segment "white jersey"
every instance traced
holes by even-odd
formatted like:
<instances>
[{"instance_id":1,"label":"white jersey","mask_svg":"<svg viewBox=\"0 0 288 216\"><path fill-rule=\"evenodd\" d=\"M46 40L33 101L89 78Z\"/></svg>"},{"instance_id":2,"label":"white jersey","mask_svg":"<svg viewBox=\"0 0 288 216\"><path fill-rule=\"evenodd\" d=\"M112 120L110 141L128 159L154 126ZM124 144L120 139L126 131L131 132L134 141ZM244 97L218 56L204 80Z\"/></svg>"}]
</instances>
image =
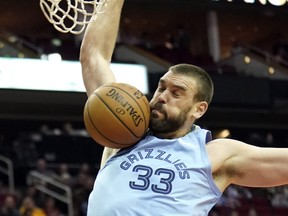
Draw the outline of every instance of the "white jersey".
<instances>
[{"instance_id":1,"label":"white jersey","mask_svg":"<svg viewBox=\"0 0 288 216\"><path fill-rule=\"evenodd\" d=\"M152 135L148 135L136 145L130 148L120 150L117 154L109 159L104 167L99 172L95 182L93 190L90 194L88 208L88 216L189 216L205 216L217 202L222 194L215 184L212 177L211 166L206 153L205 144L212 139L209 131L197 127L195 130L183 137L175 139L160 139Z\"/></svg>"}]
</instances>

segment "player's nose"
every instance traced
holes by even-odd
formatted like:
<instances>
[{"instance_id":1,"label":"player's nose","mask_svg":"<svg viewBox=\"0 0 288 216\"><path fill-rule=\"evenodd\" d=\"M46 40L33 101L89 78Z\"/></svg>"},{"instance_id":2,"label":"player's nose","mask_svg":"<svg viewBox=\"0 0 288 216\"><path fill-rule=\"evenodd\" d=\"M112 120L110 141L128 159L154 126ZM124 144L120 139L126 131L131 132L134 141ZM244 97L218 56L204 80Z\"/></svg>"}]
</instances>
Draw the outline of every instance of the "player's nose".
<instances>
[{"instance_id":1,"label":"player's nose","mask_svg":"<svg viewBox=\"0 0 288 216\"><path fill-rule=\"evenodd\" d=\"M167 91L165 91L161 93L158 97L158 102L163 103L167 103L168 100L168 96Z\"/></svg>"}]
</instances>

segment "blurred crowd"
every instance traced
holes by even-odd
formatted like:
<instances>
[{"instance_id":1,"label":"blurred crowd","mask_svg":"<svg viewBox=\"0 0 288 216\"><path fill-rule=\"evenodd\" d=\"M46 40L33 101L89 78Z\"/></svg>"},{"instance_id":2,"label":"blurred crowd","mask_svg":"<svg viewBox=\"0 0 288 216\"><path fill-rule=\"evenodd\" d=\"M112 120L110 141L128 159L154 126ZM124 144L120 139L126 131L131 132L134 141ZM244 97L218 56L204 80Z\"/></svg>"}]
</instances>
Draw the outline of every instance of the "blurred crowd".
<instances>
[{"instance_id":1,"label":"blurred crowd","mask_svg":"<svg viewBox=\"0 0 288 216\"><path fill-rule=\"evenodd\" d=\"M3 216L63 216L68 214L67 204L62 202L57 196L52 196L38 189L40 185L48 188L50 185L46 184L45 181L34 181L32 184L27 181L26 186L16 187L16 191L13 193L9 192L7 186L2 184L0 188L0 215ZM95 171L92 172L91 165L85 163L81 164L76 173L71 173L68 164L62 163L55 169L51 169L47 168L47 163L45 159L41 158L37 160L36 167L29 172L34 171L40 174L54 179L56 182L64 184L70 187L72 192L73 209L74 215L72 216L85 216L86 214L87 203L89 194L92 189L94 181ZM27 177L29 177L29 173L27 173ZM56 189L54 193L58 193Z\"/></svg>"}]
</instances>

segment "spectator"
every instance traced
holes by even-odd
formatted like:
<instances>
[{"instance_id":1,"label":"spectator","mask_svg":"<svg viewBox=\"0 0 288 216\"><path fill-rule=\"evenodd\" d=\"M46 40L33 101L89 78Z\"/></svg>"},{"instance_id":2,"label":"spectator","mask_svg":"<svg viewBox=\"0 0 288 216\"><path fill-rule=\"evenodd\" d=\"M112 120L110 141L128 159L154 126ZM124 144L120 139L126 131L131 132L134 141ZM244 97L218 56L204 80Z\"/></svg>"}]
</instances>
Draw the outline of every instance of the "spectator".
<instances>
[{"instance_id":1,"label":"spectator","mask_svg":"<svg viewBox=\"0 0 288 216\"><path fill-rule=\"evenodd\" d=\"M234 211L233 209L230 213L230 216L239 216L239 212L238 211L234 209Z\"/></svg>"},{"instance_id":2,"label":"spectator","mask_svg":"<svg viewBox=\"0 0 288 216\"><path fill-rule=\"evenodd\" d=\"M7 195L4 201L4 203L0 210L0 216L20 216L19 210L18 209L16 205L16 201L14 196L12 195Z\"/></svg>"},{"instance_id":3,"label":"spectator","mask_svg":"<svg viewBox=\"0 0 288 216\"><path fill-rule=\"evenodd\" d=\"M32 198L27 196L23 199L22 204L19 211L21 216L46 216L46 215L43 209L37 206L36 206L35 202Z\"/></svg>"},{"instance_id":4,"label":"spectator","mask_svg":"<svg viewBox=\"0 0 288 216\"><path fill-rule=\"evenodd\" d=\"M73 197L74 201L75 213L77 210L77 215L81 216L85 216L86 215L87 207L88 197L90 193L93 188L93 184L94 178L91 174L91 168L89 164L85 163L81 164L81 165L77 174L75 177L73 185Z\"/></svg>"},{"instance_id":5,"label":"spectator","mask_svg":"<svg viewBox=\"0 0 288 216\"><path fill-rule=\"evenodd\" d=\"M42 192L36 189L35 185L28 185L26 189L24 197L29 197L36 202L36 205L39 206L43 206L44 202L46 198L46 195Z\"/></svg>"},{"instance_id":6,"label":"spectator","mask_svg":"<svg viewBox=\"0 0 288 216\"><path fill-rule=\"evenodd\" d=\"M48 182L43 179L38 178L34 178L32 175L28 174L27 178L27 182L28 186L27 193L31 193L31 196L30 194L26 194L30 197L35 198L33 199L37 201L37 204L43 206L44 201L46 197L44 193L42 192L37 192L36 187L37 186L39 185L43 187L48 187ZM40 157L37 161L36 166L37 167L29 172L35 171L38 173L48 177L53 178L55 179L57 176L55 173L47 168L47 164L45 159L41 158ZM34 197L37 196L37 198Z\"/></svg>"},{"instance_id":7,"label":"spectator","mask_svg":"<svg viewBox=\"0 0 288 216\"><path fill-rule=\"evenodd\" d=\"M182 51L184 51L185 50L190 52L190 36L186 30L185 30L184 26L180 25L178 25L176 31L175 42L175 46L181 50Z\"/></svg>"},{"instance_id":8,"label":"spectator","mask_svg":"<svg viewBox=\"0 0 288 216\"><path fill-rule=\"evenodd\" d=\"M69 171L68 165L66 163L62 163L61 165L60 163L58 174L58 178L60 182L65 183L63 184L71 185L72 176Z\"/></svg>"},{"instance_id":9,"label":"spectator","mask_svg":"<svg viewBox=\"0 0 288 216\"><path fill-rule=\"evenodd\" d=\"M241 197L237 189L234 185L232 185L228 187L226 191L225 191L220 199L217 204L219 206L230 207L228 208L234 209L240 206L241 206L240 197L241 199Z\"/></svg>"},{"instance_id":10,"label":"spectator","mask_svg":"<svg viewBox=\"0 0 288 216\"><path fill-rule=\"evenodd\" d=\"M286 207L287 209L288 205L288 187L286 186L282 186L278 187L275 187L275 190L272 196L271 200L271 204L272 206L277 208L278 207Z\"/></svg>"},{"instance_id":11,"label":"spectator","mask_svg":"<svg viewBox=\"0 0 288 216\"><path fill-rule=\"evenodd\" d=\"M87 131L84 129L75 129L72 123L70 122L65 122L62 127L62 135L78 136L87 136Z\"/></svg>"},{"instance_id":12,"label":"spectator","mask_svg":"<svg viewBox=\"0 0 288 216\"><path fill-rule=\"evenodd\" d=\"M0 179L0 207L1 205L4 201L6 197L9 192L7 187Z\"/></svg>"},{"instance_id":13,"label":"spectator","mask_svg":"<svg viewBox=\"0 0 288 216\"><path fill-rule=\"evenodd\" d=\"M45 200L44 209L44 210L47 216L61 216L61 214L60 210L56 207L55 200L54 198L50 197L49 197Z\"/></svg>"},{"instance_id":14,"label":"spectator","mask_svg":"<svg viewBox=\"0 0 288 216\"><path fill-rule=\"evenodd\" d=\"M137 46L145 50L151 51L153 47L152 42L151 42L149 33L147 31L143 31L140 36L139 39L139 44Z\"/></svg>"},{"instance_id":15,"label":"spectator","mask_svg":"<svg viewBox=\"0 0 288 216\"><path fill-rule=\"evenodd\" d=\"M254 208L250 208L248 211L248 212L247 216L257 216L258 215L256 209Z\"/></svg>"},{"instance_id":16,"label":"spectator","mask_svg":"<svg viewBox=\"0 0 288 216\"><path fill-rule=\"evenodd\" d=\"M48 169L47 167L47 163L45 159L43 158L39 158L36 163L36 165L35 169L31 170L34 171L35 171L39 173L40 174L44 175L48 177L55 178L56 176L56 175L53 171Z\"/></svg>"},{"instance_id":17,"label":"spectator","mask_svg":"<svg viewBox=\"0 0 288 216\"><path fill-rule=\"evenodd\" d=\"M78 174L81 174L82 173L86 175L91 176L92 170L91 171L91 166L87 163L82 163L79 169Z\"/></svg>"},{"instance_id":18,"label":"spectator","mask_svg":"<svg viewBox=\"0 0 288 216\"><path fill-rule=\"evenodd\" d=\"M89 194L93 188L94 180L95 179L90 176L87 176L86 180L81 187L76 188L74 191L74 203L77 210L79 216L86 216L88 203Z\"/></svg>"}]
</instances>

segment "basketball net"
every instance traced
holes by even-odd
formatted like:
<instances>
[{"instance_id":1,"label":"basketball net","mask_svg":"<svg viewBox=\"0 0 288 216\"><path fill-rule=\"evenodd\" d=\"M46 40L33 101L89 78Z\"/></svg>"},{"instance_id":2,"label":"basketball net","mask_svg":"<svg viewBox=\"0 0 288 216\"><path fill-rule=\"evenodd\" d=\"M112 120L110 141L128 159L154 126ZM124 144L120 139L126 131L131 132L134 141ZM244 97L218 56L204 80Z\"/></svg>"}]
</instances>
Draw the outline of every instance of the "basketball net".
<instances>
[{"instance_id":1,"label":"basketball net","mask_svg":"<svg viewBox=\"0 0 288 216\"><path fill-rule=\"evenodd\" d=\"M95 15L99 13L104 13L107 0L40 0L40 6L45 16L48 20L55 28L57 30L63 33L80 34L85 28L88 23L96 19L97 16L93 17Z\"/></svg>"}]
</instances>

